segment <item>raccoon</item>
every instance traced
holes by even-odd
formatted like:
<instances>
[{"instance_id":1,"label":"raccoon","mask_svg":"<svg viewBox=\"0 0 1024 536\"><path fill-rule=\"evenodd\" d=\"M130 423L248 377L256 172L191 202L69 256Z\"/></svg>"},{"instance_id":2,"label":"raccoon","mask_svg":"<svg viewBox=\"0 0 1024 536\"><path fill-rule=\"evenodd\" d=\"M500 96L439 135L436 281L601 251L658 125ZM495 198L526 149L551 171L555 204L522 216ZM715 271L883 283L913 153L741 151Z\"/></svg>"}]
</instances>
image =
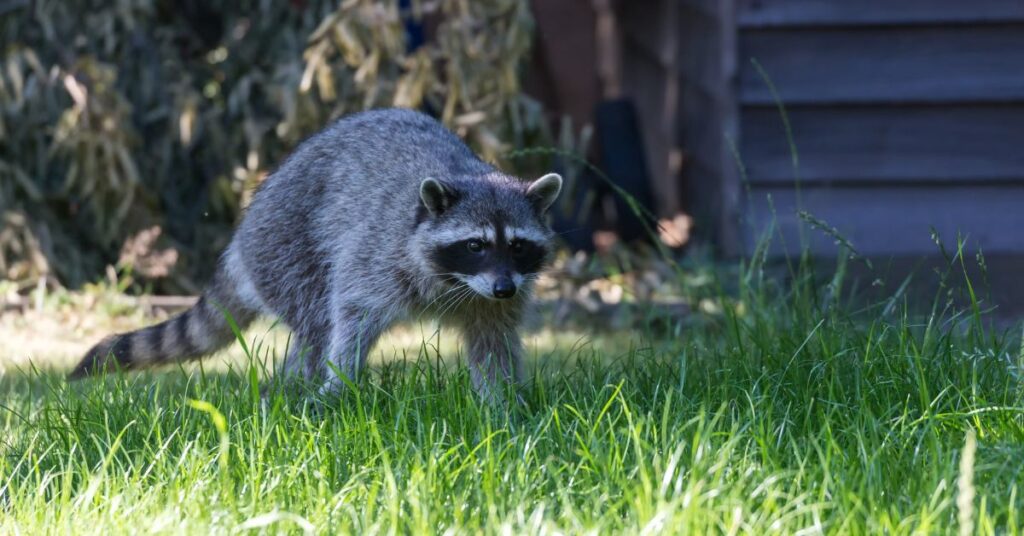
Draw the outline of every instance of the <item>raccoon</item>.
<instances>
[{"instance_id":1,"label":"raccoon","mask_svg":"<svg viewBox=\"0 0 1024 536\"><path fill-rule=\"evenodd\" d=\"M302 143L260 186L219 262L211 282L194 307L162 323L136 331L110 336L89 350L69 376L77 379L112 367L131 369L201 358L230 343L234 337L229 318L241 329L262 314L276 317L292 328L294 342L278 373L314 381L322 392L339 391L345 378L356 380L376 339L396 321L429 315L462 331L472 382L482 398L494 400L506 385L518 382L522 345L518 330L535 279L551 258L554 235L544 218L562 188L562 178L553 172L530 182L505 174L478 158L462 141L435 120L412 110L391 109L362 112L340 119Z\"/></svg>"}]
</instances>

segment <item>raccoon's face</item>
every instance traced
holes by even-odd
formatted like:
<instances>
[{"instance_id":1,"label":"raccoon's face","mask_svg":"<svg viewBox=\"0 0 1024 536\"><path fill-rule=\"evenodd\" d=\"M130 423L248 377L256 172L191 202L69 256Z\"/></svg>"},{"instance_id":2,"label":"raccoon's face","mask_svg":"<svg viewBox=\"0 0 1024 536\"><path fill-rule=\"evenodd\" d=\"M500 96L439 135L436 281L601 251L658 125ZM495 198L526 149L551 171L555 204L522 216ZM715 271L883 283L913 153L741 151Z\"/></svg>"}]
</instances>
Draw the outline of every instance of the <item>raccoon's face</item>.
<instances>
[{"instance_id":1,"label":"raccoon's face","mask_svg":"<svg viewBox=\"0 0 1024 536\"><path fill-rule=\"evenodd\" d=\"M421 185L421 199L430 219L429 245L425 253L437 276L449 283L466 285L478 295L488 299L503 300L515 297L543 268L551 253L551 232L543 222L543 215L557 197L563 180L556 174L549 174L528 185L508 180L453 184L426 178Z\"/></svg>"}]
</instances>

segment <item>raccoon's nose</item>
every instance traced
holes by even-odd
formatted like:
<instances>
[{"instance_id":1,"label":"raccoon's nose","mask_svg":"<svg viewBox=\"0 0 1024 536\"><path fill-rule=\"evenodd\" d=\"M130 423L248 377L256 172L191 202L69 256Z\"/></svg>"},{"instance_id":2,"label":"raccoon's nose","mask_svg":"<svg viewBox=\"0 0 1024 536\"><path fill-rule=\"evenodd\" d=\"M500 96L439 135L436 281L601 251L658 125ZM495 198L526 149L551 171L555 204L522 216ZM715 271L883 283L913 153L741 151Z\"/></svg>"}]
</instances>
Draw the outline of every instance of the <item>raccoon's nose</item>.
<instances>
[{"instance_id":1,"label":"raccoon's nose","mask_svg":"<svg viewBox=\"0 0 1024 536\"><path fill-rule=\"evenodd\" d=\"M495 282L493 288L493 294L496 298L503 299L507 299L513 297L516 292L516 287L513 281L508 277L499 277Z\"/></svg>"}]
</instances>

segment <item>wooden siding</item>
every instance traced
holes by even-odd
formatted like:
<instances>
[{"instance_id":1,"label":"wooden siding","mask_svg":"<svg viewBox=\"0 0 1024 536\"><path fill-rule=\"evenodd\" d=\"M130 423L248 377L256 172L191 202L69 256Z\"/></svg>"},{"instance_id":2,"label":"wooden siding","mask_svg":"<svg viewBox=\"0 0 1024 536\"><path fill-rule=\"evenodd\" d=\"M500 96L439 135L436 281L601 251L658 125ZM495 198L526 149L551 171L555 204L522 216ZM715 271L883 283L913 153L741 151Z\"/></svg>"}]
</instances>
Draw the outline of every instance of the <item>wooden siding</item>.
<instances>
[{"instance_id":1,"label":"wooden siding","mask_svg":"<svg viewBox=\"0 0 1024 536\"><path fill-rule=\"evenodd\" d=\"M959 234L969 236L969 245L994 253L1024 252L1024 8L1024 2L1007 0L905 0L893 3L887 0L740 0L738 22L740 148L749 179L749 196L741 210L747 251L772 220L786 238L772 243L780 253L783 240L791 254L800 246L800 227L813 252L829 256L838 250L834 238L804 223L797 213L802 210L834 227L865 255L918 255L939 252L930 235L933 227L949 248ZM751 59L762 65L785 109L799 158L796 170L775 96Z\"/></svg>"},{"instance_id":2,"label":"wooden siding","mask_svg":"<svg viewBox=\"0 0 1024 536\"><path fill-rule=\"evenodd\" d=\"M644 135L644 147L658 205L656 209L660 214L673 213L681 210L681 197L679 186L679 177L670 169L668 155L674 145L673 134L675 122L673 117L665 112L665 104L670 93L677 90L678 84L670 78L665 76L667 60L659 57L634 42L625 42L624 51L632 60L623 64L623 74L630 87L629 95L635 104Z\"/></svg>"},{"instance_id":3,"label":"wooden siding","mask_svg":"<svg viewBox=\"0 0 1024 536\"><path fill-rule=\"evenodd\" d=\"M799 176L808 181L828 183L864 182L880 186L896 182L928 183L964 182L1013 184L1024 178L1024 106L1012 105L906 105L902 106L791 107L787 110L799 156ZM751 183L780 185L793 182L795 176L790 149L780 115L776 107L745 107L742 114L742 155L747 164Z\"/></svg>"},{"instance_id":4,"label":"wooden siding","mask_svg":"<svg viewBox=\"0 0 1024 536\"><path fill-rule=\"evenodd\" d=\"M1024 2L1016 0L783 0L740 0L739 24L742 28L825 26L872 25L957 24L1024 22Z\"/></svg>"},{"instance_id":5,"label":"wooden siding","mask_svg":"<svg viewBox=\"0 0 1024 536\"><path fill-rule=\"evenodd\" d=\"M747 251L752 251L757 240L774 225L772 252L793 254L800 249L800 225L812 253L828 256L834 255L838 249L835 238L807 223L798 214L802 210L825 222L863 254L877 256L938 254L940 250L932 238L932 228L948 250L955 250L958 234L966 237L971 250L982 244L986 254L1020 253L1022 230L1024 226L1024 187L1008 188L992 185L959 185L946 187L926 186L894 186L883 188L868 186L838 187L804 187L799 194L792 188L782 187L752 188L745 222Z\"/></svg>"},{"instance_id":6,"label":"wooden siding","mask_svg":"<svg viewBox=\"0 0 1024 536\"><path fill-rule=\"evenodd\" d=\"M715 238L726 254L751 250L756 237L774 217L792 254L799 247L801 231L814 252L828 256L838 250L834 239L802 222L797 213L802 209L839 230L863 253L875 255L918 255L938 252L930 234L933 227L949 247L959 233L969 236L972 245L993 253L1024 253L1024 0L655 0L622 3L628 62L633 61L637 91L660 102L642 106L651 122L670 114L679 125L674 141L686 151L683 173L685 202L706 236ZM672 92L645 93L638 86L674 78L679 84ZM784 105L799 158L796 170L776 96ZM731 144L736 143L748 183L741 184ZM665 27L666 13L673 13L676 37ZM756 68L753 59L763 67L776 93Z\"/></svg>"},{"instance_id":7,"label":"wooden siding","mask_svg":"<svg viewBox=\"0 0 1024 536\"><path fill-rule=\"evenodd\" d=\"M742 239L738 229L740 186L728 141L737 139L737 103L733 81L736 76L736 44L734 0L651 0L647 2L624 2L620 13L626 44L626 65L634 64L635 77L627 77L630 93L636 96L643 92L641 86L654 77L662 81L668 89L659 95L662 100L655 106L642 105L647 139L657 136L669 137L672 142L659 147L655 144L649 144L656 152L653 159L668 158L666 151L678 146L684 153L681 177L662 175L657 180L683 180L682 204L697 222L696 232L699 237L714 241L735 253ZM660 77L642 73L645 64L660 71ZM667 119L669 128L654 129L651 125L663 124Z\"/></svg>"},{"instance_id":8,"label":"wooden siding","mask_svg":"<svg viewBox=\"0 0 1024 536\"><path fill-rule=\"evenodd\" d=\"M908 103L964 101L1000 102L1024 100L1024 24L982 26L910 27L742 30L739 53L745 61L740 80L741 101L745 104L774 104L774 99L762 77L754 68L746 67L750 59L757 59L768 73L783 102L789 105L831 103Z\"/></svg>"}]
</instances>

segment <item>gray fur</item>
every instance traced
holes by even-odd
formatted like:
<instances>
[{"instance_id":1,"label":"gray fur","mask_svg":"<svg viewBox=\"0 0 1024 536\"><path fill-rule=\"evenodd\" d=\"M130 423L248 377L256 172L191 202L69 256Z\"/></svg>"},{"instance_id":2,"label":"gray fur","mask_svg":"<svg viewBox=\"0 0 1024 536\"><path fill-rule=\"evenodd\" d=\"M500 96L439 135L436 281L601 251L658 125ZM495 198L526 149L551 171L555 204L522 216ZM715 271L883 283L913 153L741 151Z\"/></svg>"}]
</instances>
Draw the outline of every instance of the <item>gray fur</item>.
<instances>
[{"instance_id":1,"label":"gray fur","mask_svg":"<svg viewBox=\"0 0 1024 536\"><path fill-rule=\"evenodd\" d=\"M440 273L432 252L458 238L495 239L495 233L513 232L540 243L538 268L548 259L552 235L542 216L558 194L562 179L552 174L532 184L504 174L478 159L459 139L434 120L417 112L396 109L365 112L343 118L304 142L261 186L219 264L216 278L196 307L162 324L104 340L87 354L73 375L80 376L98 369L111 358L125 368L205 355L231 340L225 321L211 310L210 302L219 302L241 327L262 312L278 317L292 328L296 338L282 370L322 382L325 392L340 388L340 374L357 379L369 351L381 333L397 320L431 315L464 331L472 376L483 398L494 399L502 383L515 380L522 349L518 329L534 273L505 273L521 287L513 299L494 299L488 287L500 274Z\"/></svg>"}]
</instances>

